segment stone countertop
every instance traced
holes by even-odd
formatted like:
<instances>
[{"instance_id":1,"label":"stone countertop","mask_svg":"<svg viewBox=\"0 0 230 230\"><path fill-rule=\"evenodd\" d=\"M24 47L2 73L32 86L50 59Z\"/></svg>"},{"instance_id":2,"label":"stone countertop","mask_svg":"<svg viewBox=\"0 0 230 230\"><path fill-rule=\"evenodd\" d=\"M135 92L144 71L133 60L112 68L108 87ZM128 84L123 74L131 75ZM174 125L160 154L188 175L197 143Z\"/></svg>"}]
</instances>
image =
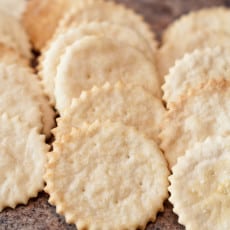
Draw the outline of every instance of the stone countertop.
<instances>
[{"instance_id":1,"label":"stone countertop","mask_svg":"<svg viewBox=\"0 0 230 230\"><path fill-rule=\"evenodd\" d=\"M73 225L69 225L65 223L64 217L57 215L55 211L55 208L47 203L48 195L43 192L38 195L38 197L30 200L27 206L20 205L15 209L6 209L0 213L0 230L73 230L77 228ZM196 10L200 8L220 5L225 6L230 6L230 0L179 0L115 0L118 2L123 3L143 15L153 30L157 34L157 38L160 39L162 32L167 26L171 22L182 14L186 13L192 10ZM177 216L172 211L172 207L167 200L165 203L165 211L159 214L155 223L149 223L146 230L182 230L185 228L177 223Z\"/></svg>"}]
</instances>

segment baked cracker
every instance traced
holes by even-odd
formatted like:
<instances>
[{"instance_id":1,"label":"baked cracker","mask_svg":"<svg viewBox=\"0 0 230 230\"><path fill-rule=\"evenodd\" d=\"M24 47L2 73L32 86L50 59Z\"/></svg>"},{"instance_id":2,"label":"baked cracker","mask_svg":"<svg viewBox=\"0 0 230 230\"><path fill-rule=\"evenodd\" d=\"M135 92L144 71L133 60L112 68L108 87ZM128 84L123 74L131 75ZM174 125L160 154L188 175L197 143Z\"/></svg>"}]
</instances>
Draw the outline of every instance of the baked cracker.
<instances>
[{"instance_id":1,"label":"baked cracker","mask_svg":"<svg viewBox=\"0 0 230 230\"><path fill-rule=\"evenodd\" d=\"M230 195L229 197L230 189L230 138L217 136L217 137L208 138L202 142L195 144L192 148L187 150L185 155L179 159L177 164L173 168L173 174L169 177L171 184L169 188L171 195L169 200L172 202L174 212L178 214L179 218L179 223L184 224L187 230L201 229L218 230L226 230L230 228L230 221L229 217L230 213Z\"/></svg>"},{"instance_id":2,"label":"baked cracker","mask_svg":"<svg viewBox=\"0 0 230 230\"><path fill-rule=\"evenodd\" d=\"M192 147L197 142L201 142L209 136L218 135L224 135L230 133L230 125L229 121L230 113L230 103L229 99L230 95L230 83L225 80L212 80L192 91L187 95L181 98L181 102L166 114L166 116L162 124L162 130L160 134L161 144L161 149L163 149L170 166L171 167L176 164L178 157L182 156L188 148Z\"/></svg>"},{"instance_id":3,"label":"baked cracker","mask_svg":"<svg viewBox=\"0 0 230 230\"><path fill-rule=\"evenodd\" d=\"M38 192L42 190L44 186L43 174L45 170L46 156L49 147L45 143L45 138L39 134L36 128L31 129L27 124L16 117L10 118L5 114L0 115L0 143L1 149L0 153L1 157L0 166L1 171L0 178L0 211L7 207L15 208L19 204L26 204L30 198L37 196Z\"/></svg>"},{"instance_id":4,"label":"baked cracker","mask_svg":"<svg viewBox=\"0 0 230 230\"><path fill-rule=\"evenodd\" d=\"M84 24L76 28L70 29L63 34L61 34L53 39L46 48L42 51L42 55L39 60L39 74L41 77L45 90L49 96L52 103L55 104L54 89L54 79L56 75L58 65L60 61L60 57L64 54L66 47L72 45L76 40L80 40L86 36L94 35L99 36L104 36L112 39L116 36L116 40L123 43L134 47L138 49L144 53L149 59L154 60L152 53L146 41L137 32L130 28L122 25L114 24L107 22L100 22L102 23L95 22L91 22L93 23Z\"/></svg>"},{"instance_id":5,"label":"baked cracker","mask_svg":"<svg viewBox=\"0 0 230 230\"><path fill-rule=\"evenodd\" d=\"M192 90L198 86L212 79L219 80L223 79L230 80L230 74L229 76L230 68L230 46L228 47L221 47L209 48L197 50L190 54L186 54L181 60L178 60L173 68L171 68L170 72L165 78L165 83L162 87L163 93L164 91L163 98L167 102L167 106L170 110L174 106L180 101L180 96L188 94Z\"/></svg>"},{"instance_id":6,"label":"baked cracker","mask_svg":"<svg viewBox=\"0 0 230 230\"><path fill-rule=\"evenodd\" d=\"M62 135L67 132L73 127L80 127L85 122L91 123L95 120L103 121L109 119L114 122L119 121L127 125L135 127L140 132L144 133L145 135L159 143L158 137L160 130L160 125L165 114L165 109L160 99L155 97L141 86L125 85L118 83L114 85L107 83L101 87L94 87L89 91L82 92L79 98L72 99L71 107L64 112L63 116L58 119L58 125L55 132L55 137L57 138L59 132Z\"/></svg>"},{"instance_id":7,"label":"baked cracker","mask_svg":"<svg viewBox=\"0 0 230 230\"><path fill-rule=\"evenodd\" d=\"M105 121L101 123L96 121L94 124L82 126L80 130L75 128L60 141L54 143L54 152L49 157L45 178L47 184L44 190L50 194L49 202L56 206L57 212L65 216L67 223L74 223L79 230L88 229L114 230L115 229L144 229L148 221L154 221L156 217L157 212L163 209L163 202L167 197L168 178L169 173L166 162L158 147L153 141L148 139L133 129L120 123L113 123Z\"/></svg>"},{"instance_id":8,"label":"baked cracker","mask_svg":"<svg viewBox=\"0 0 230 230\"><path fill-rule=\"evenodd\" d=\"M65 109L70 106L72 98L79 96L82 90L87 90L96 85L101 85L106 82L115 83L118 81L122 81L123 83L142 86L149 90L154 95L160 97L161 95L160 84L158 80L158 76L154 64L148 59L138 50L132 47L110 39L103 37L88 36L81 40L66 48L66 52L62 57L57 70L57 75L55 79L55 88L56 106L61 115Z\"/></svg>"}]
</instances>

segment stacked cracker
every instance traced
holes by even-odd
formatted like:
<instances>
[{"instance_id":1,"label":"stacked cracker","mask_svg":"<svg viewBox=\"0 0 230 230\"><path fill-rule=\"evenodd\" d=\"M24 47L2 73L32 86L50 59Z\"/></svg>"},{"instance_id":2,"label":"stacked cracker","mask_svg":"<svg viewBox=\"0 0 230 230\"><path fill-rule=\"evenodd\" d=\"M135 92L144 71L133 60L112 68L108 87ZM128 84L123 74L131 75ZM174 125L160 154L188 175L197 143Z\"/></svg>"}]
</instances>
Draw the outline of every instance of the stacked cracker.
<instances>
[{"instance_id":1,"label":"stacked cracker","mask_svg":"<svg viewBox=\"0 0 230 230\"><path fill-rule=\"evenodd\" d=\"M154 36L148 26L139 15L121 5L100 0L74 1L63 1L55 0L51 1L31 0L28 5L23 21L33 44L36 49L41 50L38 69L45 91L49 97L50 101L60 114L57 123L57 127L53 131L55 139L53 146L53 151L49 154L45 178L47 184L44 190L50 194L49 202L56 206L57 212L64 215L67 222L76 224L78 229L144 229L147 223L155 220L158 212L163 210L163 202L168 196L167 188L169 172L166 161L159 148L159 129L165 110L161 98L160 82L156 69L155 59L157 46ZM43 26L49 22L48 32Z\"/></svg>"},{"instance_id":2,"label":"stacked cracker","mask_svg":"<svg viewBox=\"0 0 230 230\"><path fill-rule=\"evenodd\" d=\"M175 64L164 78L165 82L162 88L164 92L163 98L167 105L168 110L163 123L160 136L162 148L172 170L172 174L169 178L171 183L169 190L171 194L169 200L174 204L174 211L178 214L180 223L186 226L187 230L198 229L230 229L230 151L229 146L230 112L230 54L229 41L230 37L229 30L230 11L223 8L213 8L195 12L183 17L168 28L164 35L163 45L159 52L158 64L162 77L177 58ZM181 43L176 42L183 37Z\"/></svg>"},{"instance_id":3,"label":"stacked cracker","mask_svg":"<svg viewBox=\"0 0 230 230\"><path fill-rule=\"evenodd\" d=\"M44 184L43 176L45 169L46 158L49 148L45 141L45 135L50 136L50 132L54 125L54 112L50 105L48 100L43 91L42 86L37 76L33 72L29 65L32 57L31 48L28 37L18 19L20 17L24 4L21 5L20 0L15 6L13 16L8 13L10 3L7 1L1 1L0 6L0 77L1 81L0 88L0 144L1 148L0 155L0 167L1 171L0 178L0 211L6 207L10 207L14 208L16 205L21 203L26 204L31 197L37 196L38 192L43 190Z\"/></svg>"}]
</instances>

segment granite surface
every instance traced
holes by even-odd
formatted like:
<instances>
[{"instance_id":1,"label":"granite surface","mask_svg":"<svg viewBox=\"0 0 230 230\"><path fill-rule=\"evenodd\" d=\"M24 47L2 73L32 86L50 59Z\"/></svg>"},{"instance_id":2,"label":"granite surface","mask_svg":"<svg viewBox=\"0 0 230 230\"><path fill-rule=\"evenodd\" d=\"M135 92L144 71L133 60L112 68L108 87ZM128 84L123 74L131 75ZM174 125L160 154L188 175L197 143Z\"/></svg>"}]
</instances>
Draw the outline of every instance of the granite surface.
<instances>
[{"instance_id":1,"label":"granite surface","mask_svg":"<svg viewBox=\"0 0 230 230\"><path fill-rule=\"evenodd\" d=\"M56 214L55 208L47 203L48 195L43 192L38 195L38 197L30 200L27 206L20 205L15 209L6 209L0 213L0 230L71 230L77 229L74 225L67 225L63 217ZM123 3L143 15L157 35L158 39L160 39L162 32L167 26L171 22L183 14L196 9L218 5L230 6L230 0L117 0L117 2ZM159 214L155 223L149 223L145 230L181 230L185 228L177 223L177 216L172 211L172 207L168 201L165 204L165 211Z\"/></svg>"}]
</instances>

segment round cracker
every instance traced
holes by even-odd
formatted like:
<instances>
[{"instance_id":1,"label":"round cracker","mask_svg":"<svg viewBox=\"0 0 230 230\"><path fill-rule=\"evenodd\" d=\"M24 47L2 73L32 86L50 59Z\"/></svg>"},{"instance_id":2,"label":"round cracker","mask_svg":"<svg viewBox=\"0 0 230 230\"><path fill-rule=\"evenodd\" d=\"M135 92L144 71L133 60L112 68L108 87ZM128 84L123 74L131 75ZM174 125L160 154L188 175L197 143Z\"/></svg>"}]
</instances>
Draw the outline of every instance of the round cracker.
<instances>
[{"instance_id":1,"label":"round cracker","mask_svg":"<svg viewBox=\"0 0 230 230\"><path fill-rule=\"evenodd\" d=\"M56 206L58 213L64 214L67 222L76 224L79 230L88 229L99 229L103 230L124 229L143 229L149 220L155 220L157 212L163 209L163 202L167 197L168 178L169 173L165 159L156 144L133 129L126 126L120 123L113 123L105 121L102 123L96 122L91 125L87 125L78 130L73 128L71 132L64 138L63 142L54 143L54 152L49 155L49 161L45 177L47 184L44 190L50 194L49 202Z\"/></svg>"},{"instance_id":2,"label":"round cracker","mask_svg":"<svg viewBox=\"0 0 230 230\"><path fill-rule=\"evenodd\" d=\"M196 143L202 141L209 136L216 135L223 135L229 133L230 129L229 116L230 118L230 83L224 80L217 81L213 80L191 92L189 96L183 98L179 104L172 110L167 113L162 126L162 130L160 134L161 143L161 147L164 151L171 168L177 161L177 158L183 155L185 151Z\"/></svg>"},{"instance_id":3,"label":"round cracker","mask_svg":"<svg viewBox=\"0 0 230 230\"><path fill-rule=\"evenodd\" d=\"M33 74L29 68L24 68L20 66L16 65L7 65L1 64L0 67L2 71L2 78L6 80L7 86L2 82L2 92L4 92L5 98L0 98L5 105L7 112L7 106L9 102L8 98L8 94L15 99L11 99L13 104L9 107L15 112L9 114L13 116L18 115L19 111L21 111L20 114L24 114L26 121L29 121L36 125L37 122L39 114L39 119L42 126L42 131L48 138L51 134L51 130L55 125L55 120L54 122L55 113L50 105L47 97L45 97L43 90L37 76ZM26 104L25 99L32 102ZM27 112L31 110L32 114ZM32 121L36 118L36 122ZM18 96L21 94L21 97Z\"/></svg>"},{"instance_id":4,"label":"round cracker","mask_svg":"<svg viewBox=\"0 0 230 230\"><path fill-rule=\"evenodd\" d=\"M55 132L55 136L57 137L59 133L63 133L63 130L69 130L73 127L81 127L83 122L91 123L95 120L103 121L109 119L115 122L120 121L127 125L136 127L135 128L150 138L153 139L159 143L158 137L161 123L165 113L165 109L161 100L155 97L143 88L139 86L125 85L118 83L114 86L107 83L101 87L94 87L89 91L82 93L78 99L73 99L71 107L65 111L64 115L58 120L58 127Z\"/></svg>"},{"instance_id":5,"label":"round cracker","mask_svg":"<svg viewBox=\"0 0 230 230\"><path fill-rule=\"evenodd\" d=\"M179 215L179 223L184 224L187 230L200 229L218 230L229 229L230 225L230 221L229 217L230 211L230 195L229 197L230 189L230 137L213 137L205 140L204 142L196 144L192 149L187 150L185 156L181 157L175 167L173 167L173 175L169 177L171 184L169 188L171 195L170 200L174 206L173 211Z\"/></svg>"},{"instance_id":6,"label":"round cracker","mask_svg":"<svg viewBox=\"0 0 230 230\"><path fill-rule=\"evenodd\" d=\"M157 57L157 63L159 72L162 79L168 76L164 76L169 72L170 67L174 66L176 60L178 60L183 57L185 53L190 53L194 51L196 49L203 49L207 47L213 48L217 46L229 47L230 31L227 32L223 30L210 30L206 29L206 30L202 29L193 33L192 36L183 36L183 40L179 42L176 40L172 42L171 41L166 43L159 51Z\"/></svg>"},{"instance_id":7,"label":"round cracker","mask_svg":"<svg viewBox=\"0 0 230 230\"><path fill-rule=\"evenodd\" d=\"M56 75L58 65L60 61L60 57L64 54L66 47L72 45L75 41L91 35L100 36L104 36L112 39L116 36L116 40L125 44L135 47L141 51L145 54L151 59L153 59L152 53L149 48L148 43L135 31L125 26L104 22L98 23L96 22L86 24L82 25L77 28L70 29L65 33L58 36L54 39L52 41L47 48L43 51L42 56L40 59L39 75L43 81L44 87L46 91L50 98L51 102L55 103L54 92L54 78Z\"/></svg>"},{"instance_id":8,"label":"round cracker","mask_svg":"<svg viewBox=\"0 0 230 230\"><path fill-rule=\"evenodd\" d=\"M163 98L167 103L167 107L171 109L174 106L179 102L182 95L185 95L198 86L212 79L219 80L223 79L230 80L230 74L229 76L230 68L230 46L228 47L224 47L208 48L200 50L197 50L190 54L185 55L183 59L177 61L174 67L170 71L170 72L165 78L165 83L162 87L164 93Z\"/></svg>"},{"instance_id":9,"label":"round cracker","mask_svg":"<svg viewBox=\"0 0 230 230\"><path fill-rule=\"evenodd\" d=\"M66 12L73 7L74 8L82 7L88 4L90 4L96 1L103 1L101 0L75 0L77 1L69 0L30 0L27 5L27 7L22 20L24 26L26 30L29 35L35 49L41 50L52 37L54 34L57 26L60 20Z\"/></svg>"},{"instance_id":10,"label":"round cracker","mask_svg":"<svg viewBox=\"0 0 230 230\"><path fill-rule=\"evenodd\" d=\"M0 211L7 207L15 208L16 204L26 204L30 198L37 196L38 192L42 190L44 185L43 176L45 170L46 154L48 151L48 147L45 143L44 136L39 135L36 129L32 129L23 122L17 118L10 119L6 114L0 115L0 144L1 148L0 155L1 160L0 165L1 174L0 175Z\"/></svg>"},{"instance_id":11,"label":"round cracker","mask_svg":"<svg viewBox=\"0 0 230 230\"><path fill-rule=\"evenodd\" d=\"M230 32L229 22L230 18L230 11L228 8L224 7L211 7L213 8L201 9L202 10L192 12L184 16L177 20L166 29L163 36L163 44L165 44L169 42L178 41L178 38L184 38L185 36L189 36L193 35L196 31L203 30L204 28L210 30L222 30L228 32Z\"/></svg>"},{"instance_id":12,"label":"round cracker","mask_svg":"<svg viewBox=\"0 0 230 230\"><path fill-rule=\"evenodd\" d=\"M20 83L20 78L19 80L15 71L13 75L8 66L1 63L0 66L0 77L1 81L0 88L0 111L1 113L5 112L12 117L17 116L23 121L27 123L30 127L37 127L40 131L42 128L42 116L41 112L40 107L34 95L30 93L30 88L26 85Z\"/></svg>"},{"instance_id":13,"label":"round cracker","mask_svg":"<svg viewBox=\"0 0 230 230\"><path fill-rule=\"evenodd\" d=\"M157 46L157 44L154 33L151 30L147 23L144 22L143 17L139 15L130 9L127 8L120 4L117 4L113 2L96 2L85 7L74 9L65 15L65 16L60 22L57 32L58 33L62 32L71 27L78 27L80 24L85 23L93 22L94 21L101 22L105 21L116 24L120 24L131 28L135 30L146 39L150 47L152 52L155 53Z\"/></svg>"},{"instance_id":14,"label":"round cracker","mask_svg":"<svg viewBox=\"0 0 230 230\"><path fill-rule=\"evenodd\" d=\"M161 96L161 91L159 85L158 78L154 64L148 59L138 50L132 47L104 37L99 37L89 36L76 42L67 48L65 53L62 57L57 71L57 75L55 79L55 86L56 106L60 113L62 114L66 108L70 106L72 98L79 96L82 90L86 90L90 89L95 85L101 85L108 81L113 84L119 81L134 85L140 85L151 91L151 93L159 97Z\"/></svg>"},{"instance_id":15,"label":"round cracker","mask_svg":"<svg viewBox=\"0 0 230 230\"><path fill-rule=\"evenodd\" d=\"M23 26L21 25L17 19L1 10L0 11L0 43L6 46L7 47L14 49L16 51L24 57L28 59L32 57L30 50L31 48L28 37L24 30Z\"/></svg>"}]
</instances>

